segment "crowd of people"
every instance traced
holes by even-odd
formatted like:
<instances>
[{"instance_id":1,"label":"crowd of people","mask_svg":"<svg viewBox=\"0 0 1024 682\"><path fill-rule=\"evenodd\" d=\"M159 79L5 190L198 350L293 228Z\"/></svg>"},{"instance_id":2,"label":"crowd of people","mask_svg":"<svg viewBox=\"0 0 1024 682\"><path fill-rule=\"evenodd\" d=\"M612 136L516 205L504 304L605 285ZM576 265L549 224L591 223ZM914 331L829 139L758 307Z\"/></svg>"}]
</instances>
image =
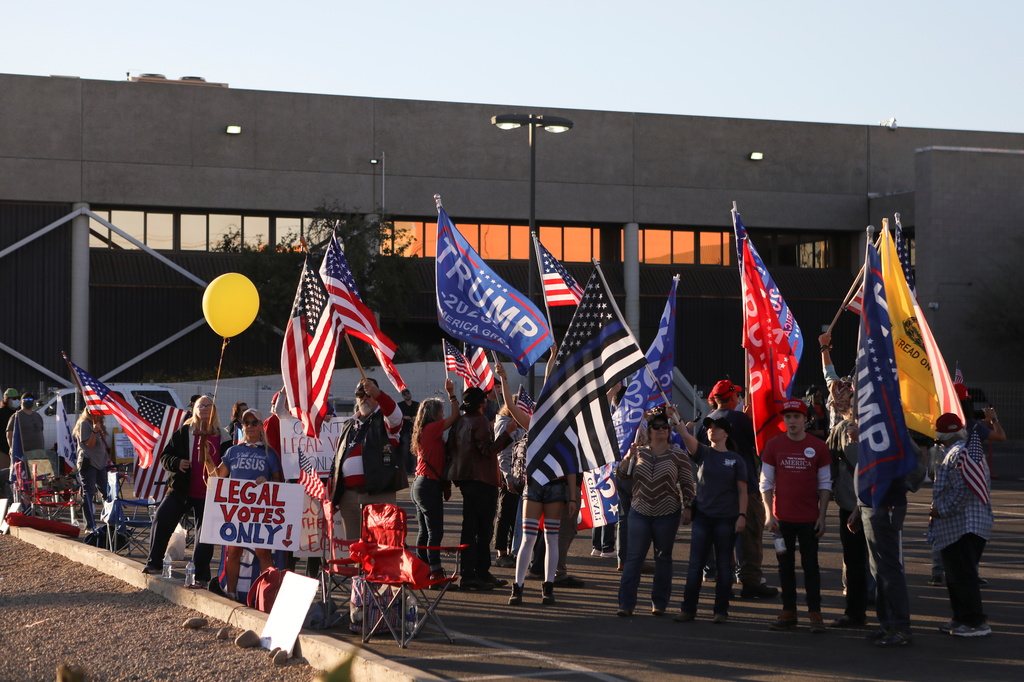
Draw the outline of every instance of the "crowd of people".
<instances>
[{"instance_id":1,"label":"crowd of people","mask_svg":"<svg viewBox=\"0 0 1024 682\"><path fill-rule=\"evenodd\" d=\"M911 432L918 464L914 472L892 482L882 501L870 507L857 495L858 421L854 380L838 376L831 359L831 336L819 336L825 388L785 402L779 412L784 429L756 450L753 423L743 404L743 388L726 379L715 384L708 397L712 410L703 421L686 423L672 404L648 411L613 476L618 497L618 520L593 532L593 557L618 559L617 616L633 617L643 573L651 573L650 613L662 617L672 609L674 545L681 525L690 528L689 554L676 622L696 620L703 581L715 581L711 621L727 624L735 581L743 599L776 599L780 590L770 585L761 570L766 532L776 553L782 607L770 630L791 630L799 625L796 555L799 551L808 626L811 633L868 626L868 606L874 604L878 624L867 637L879 648L911 645L911 617L901 543L908 496L928 477L933 479L929 534L934 556L930 584L947 587L953 617L941 630L955 636L974 637L991 634L982 603L978 567L993 521L987 479L973 482L965 472L969 459L981 456L982 443L1007 439L992 406L975 415L966 387L955 385L968 419L945 413L936 422L937 439ZM356 385L354 415L343 423L328 488L346 540L360 538L361 508L370 503L397 503L397 492L410 486L416 521L416 553L429 567L431 580L447 579L439 549L444 541L445 507L455 486L461 493L461 590L482 592L509 586L491 567L513 568L508 605L523 604L527 576L541 580L541 604L555 604L554 587L582 587L584 582L568 574L565 559L577 530L581 471L542 484L531 479L525 466L531 416L512 395L504 367L497 364L495 389L467 388L458 399L453 381L445 380L448 409L437 397L415 402L407 389L398 403L370 377ZM187 420L157 459L167 473L167 493L157 510L145 573L159 573L172 533L188 511L200 526L209 476L261 481L282 481L279 416L284 404L274 404L268 420L242 402L234 404L229 426L222 430L212 397L194 395ZM92 501L101 494L110 451L103 416L86 409L74 426L87 527L96 528ZM838 509L845 605L843 616L828 624L823 621L818 543L828 530L828 508L833 499ZM9 467L10 442L17 423L24 450L42 449L42 419L35 411L35 395L7 388L0 413L7 432L0 434L0 453ZM196 542L196 582L236 598L241 548L225 551L225 587L209 573L214 546ZM261 568L272 564L269 550L255 552ZM613 405L622 390L608 393Z\"/></svg>"}]
</instances>

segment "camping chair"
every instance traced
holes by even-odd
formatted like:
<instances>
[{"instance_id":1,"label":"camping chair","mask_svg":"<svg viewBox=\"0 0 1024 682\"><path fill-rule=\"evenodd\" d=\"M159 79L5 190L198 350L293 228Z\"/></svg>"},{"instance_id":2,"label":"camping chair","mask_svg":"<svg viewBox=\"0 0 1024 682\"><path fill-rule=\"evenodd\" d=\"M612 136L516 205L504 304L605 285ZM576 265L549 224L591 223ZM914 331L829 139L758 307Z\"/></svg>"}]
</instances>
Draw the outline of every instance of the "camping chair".
<instances>
[{"instance_id":1,"label":"camping chair","mask_svg":"<svg viewBox=\"0 0 1024 682\"><path fill-rule=\"evenodd\" d=\"M52 473L52 469L48 460L29 460L31 475L29 483L31 488L31 505L35 516L52 520L58 519L65 511L69 512L71 525L75 524L75 508L78 504L81 489L77 482L70 483L63 477L55 477Z\"/></svg>"},{"instance_id":2,"label":"camping chair","mask_svg":"<svg viewBox=\"0 0 1024 682\"><path fill-rule=\"evenodd\" d=\"M448 588L457 578L457 570L448 577L430 580L430 567L405 545L407 530L407 519L405 511L394 504L373 504L363 507L362 540L351 545L351 556L361 563L362 594L364 607L363 636L364 643L384 625L401 647L405 648L429 620L450 642L455 643L437 612L437 608ZM438 548L444 551L456 551L457 557L466 546ZM371 611L375 614L370 623L366 614ZM429 595L428 589L437 590Z\"/></svg>"},{"instance_id":3,"label":"camping chair","mask_svg":"<svg viewBox=\"0 0 1024 682\"><path fill-rule=\"evenodd\" d=\"M130 556L136 548L143 555L148 554L148 536L144 539L144 534L149 531L154 523L156 505L149 499L123 500L120 491L120 484L125 475L115 468L110 468L107 473L107 486L101 519L106 523L108 547L113 552Z\"/></svg>"}]
</instances>

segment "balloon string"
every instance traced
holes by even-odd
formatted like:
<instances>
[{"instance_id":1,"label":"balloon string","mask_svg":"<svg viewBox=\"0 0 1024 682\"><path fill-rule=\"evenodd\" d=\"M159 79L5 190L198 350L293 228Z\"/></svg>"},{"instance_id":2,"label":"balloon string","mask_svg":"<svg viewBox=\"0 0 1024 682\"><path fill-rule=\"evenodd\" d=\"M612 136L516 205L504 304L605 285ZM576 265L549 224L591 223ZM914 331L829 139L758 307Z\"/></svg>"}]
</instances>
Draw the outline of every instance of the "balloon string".
<instances>
[{"instance_id":1,"label":"balloon string","mask_svg":"<svg viewBox=\"0 0 1024 682\"><path fill-rule=\"evenodd\" d=\"M222 345L220 353L220 357L218 363L215 384L213 395L213 402L216 403L216 401L223 360L226 347L229 341L229 337L223 337Z\"/></svg>"}]
</instances>

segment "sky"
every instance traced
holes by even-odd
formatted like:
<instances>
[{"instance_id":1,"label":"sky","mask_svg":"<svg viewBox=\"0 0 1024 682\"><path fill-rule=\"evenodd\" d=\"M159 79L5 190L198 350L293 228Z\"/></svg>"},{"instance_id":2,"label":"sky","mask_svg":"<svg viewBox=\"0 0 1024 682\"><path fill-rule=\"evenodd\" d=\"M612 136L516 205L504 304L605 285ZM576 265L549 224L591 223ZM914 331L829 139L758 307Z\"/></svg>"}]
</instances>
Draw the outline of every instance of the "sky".
<instances>
[{"instance_id":1,"label":"sky","mask_svg":"<svg viewBox=\"0 0 1024 682\"><path fill-rule=\"evenodd\" d=\"M199 75L232 88L505 105L533 112L581 109L871 125L894 116L901 127L1024 132L1024 89L1017 80L1024 55L1021 32L1024 4L1015 0L850 2L816 1L565 0L549 3L506 3L454 0L292 0L288 2L218 0L165 2L0 0L4 38L0 43L0 72L41 76L60 75L102 80L124 80L127 74L159 73L171 78Z\"/></svg>"}]
</instances>

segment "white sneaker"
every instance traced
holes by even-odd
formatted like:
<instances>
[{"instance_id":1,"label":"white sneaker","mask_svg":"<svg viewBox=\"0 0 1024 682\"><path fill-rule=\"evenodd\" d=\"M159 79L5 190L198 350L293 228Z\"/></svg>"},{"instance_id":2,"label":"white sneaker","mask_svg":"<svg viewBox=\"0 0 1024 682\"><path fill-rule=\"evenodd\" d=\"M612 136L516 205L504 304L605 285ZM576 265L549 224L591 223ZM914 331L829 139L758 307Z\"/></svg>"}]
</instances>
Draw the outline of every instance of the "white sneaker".
<instances>
[{"instance_id":1,"label":"white sneaker","mask_svg":"<svg viewBox=\"0 0 1024 682\"><path fill-rule=\"evenodd\" d=\"M596 549L592 549L591 556L594 557L599 557L603 556L601 550L594 548Z\"/></svg>"},{"instance_id":2,"label":"white sneaker","mask_svg":"<svg viewBox=\"0 0 1024 682\"><path fill-rule=\"evenodd\" d=\"M992 631L986 621L977 626L972 627L965 624L961 624L949 631L951 635L959 637L979 637L991 635Z\"/></svg>"},{"instance_id":3,"label":"white sneaker","mask_svg":"<svg viewBox=\"0 0 1024 682\"><path fill-rule=\"evenodd\" d=\"M615 558L617 555L615 551L608 551L606 552L600 552L599 555L602 558Z\"/></svg>"}]
</instances>

